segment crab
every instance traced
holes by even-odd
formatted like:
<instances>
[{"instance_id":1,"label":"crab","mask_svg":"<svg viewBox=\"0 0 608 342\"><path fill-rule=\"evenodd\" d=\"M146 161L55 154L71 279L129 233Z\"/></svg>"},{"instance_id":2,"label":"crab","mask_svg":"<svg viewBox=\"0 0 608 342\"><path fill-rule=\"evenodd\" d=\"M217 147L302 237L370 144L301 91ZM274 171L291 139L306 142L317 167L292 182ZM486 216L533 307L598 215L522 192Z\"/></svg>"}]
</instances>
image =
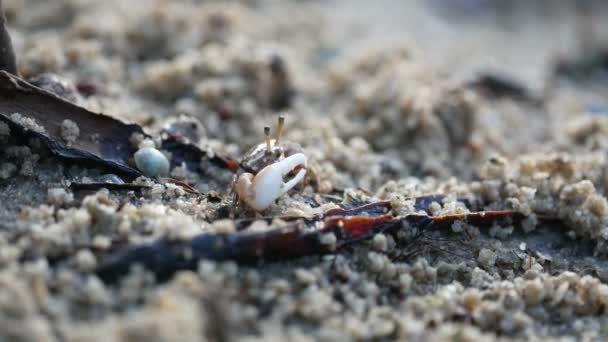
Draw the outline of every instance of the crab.
<instances>
[{"instance_id":1,"label":"crab","mask_svg":"<svg viewBox=\"0 0 608 342\"><path fill-rule=\"evenodd\" d=\"M280 140L284 125L284 117L280 116L278 122L278 130L276 139L270 139L270 127L264 127L265 142L253 147L240 162L240 166L245 172L239 176L236 182L236 192L239 198L250 207L257 211L262 211L268 208L277 199L293 188L305 178L307 171L307 157L301 152L301 148L298 144L290 143L281 143Z\"/></svg>"}]
</instances>

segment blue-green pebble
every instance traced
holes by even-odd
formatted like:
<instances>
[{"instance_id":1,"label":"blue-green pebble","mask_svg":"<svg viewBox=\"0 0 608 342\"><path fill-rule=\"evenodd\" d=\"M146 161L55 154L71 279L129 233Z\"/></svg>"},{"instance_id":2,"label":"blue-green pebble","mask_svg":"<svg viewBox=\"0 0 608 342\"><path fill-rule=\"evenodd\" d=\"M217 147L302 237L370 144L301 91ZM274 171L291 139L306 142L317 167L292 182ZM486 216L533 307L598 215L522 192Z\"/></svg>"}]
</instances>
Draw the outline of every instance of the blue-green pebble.
<instances>
[{"instance_id":1,"label":"blue-green pebble","mask_svg":"<svg viewBox=\"0 0 608 342\"><path fill-rule=\"evenodd\" d=\"M168 160L165 155L155 148L146 147L140 149L135 153L134 157L137 168L145 175L149 177L166 176L169 172L170 165Z\"/></svg>"}]
</instances>

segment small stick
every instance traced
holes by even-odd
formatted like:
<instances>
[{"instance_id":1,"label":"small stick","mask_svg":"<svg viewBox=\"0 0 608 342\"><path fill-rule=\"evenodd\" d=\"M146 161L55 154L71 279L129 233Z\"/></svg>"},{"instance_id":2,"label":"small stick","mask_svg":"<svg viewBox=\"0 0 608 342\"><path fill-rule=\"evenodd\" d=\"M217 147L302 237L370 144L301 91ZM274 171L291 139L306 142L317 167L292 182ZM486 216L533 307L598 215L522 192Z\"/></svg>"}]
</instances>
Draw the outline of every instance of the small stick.
<instances>
[{"instance_id":1,"label":"small stick","mask_svg":"<svg viewBox=\"0 0 608 342\"><path fill-rule=\"evenodd\" d=\"M268 153L270 153L272 152L270 138L270 127L265 125L264 130L266 145L266 149Z\"/></svg>"},{"instance_id":2,"label":"small stick","mask_svg":"<svg viewBox=\"0 0 608 342\"><path fill-rule=\"evenodd\" d=\"M4 70L14 75L17 75L17 69L15 53L14 52L11 39L5 24L6 24L6 19L2 5L2 0L0 0L0 70Z\"/></svg>"},{"instance_id":3,"label":"small stick","mask_svg":"<svg viewBox=\"0 0 608 342\"><path fill-rule=\"evenodd\" d=\"M275 141L275 145L278 145L283 132L285 120L284 116L280 115L278 119L278 127L277 136Z\"/></svg>"}]
</instances>

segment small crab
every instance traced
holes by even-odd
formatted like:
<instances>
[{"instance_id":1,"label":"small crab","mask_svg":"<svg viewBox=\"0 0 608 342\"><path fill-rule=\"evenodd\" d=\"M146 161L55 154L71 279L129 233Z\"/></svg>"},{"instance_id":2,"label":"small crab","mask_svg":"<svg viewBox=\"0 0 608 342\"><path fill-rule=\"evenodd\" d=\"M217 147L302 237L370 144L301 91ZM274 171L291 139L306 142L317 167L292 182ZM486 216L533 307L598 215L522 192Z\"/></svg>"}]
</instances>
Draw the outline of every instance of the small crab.
<instances>
[{"instance_id":1,"label":"small crab","mask_svg":"<svg viewBox=\"0 0 608 342\"><path fill-rule=\"evenodd\" d=\"M276 139L270 139L270 127L264 127L266 141L252 148L241 161L240 166L246 172L239 176L236 182L236 193L241 200L256 211L261 211L267 208L278 198L286 193L304 179L306 173L307 157L302 153L299 145L292 143L281 143L280 140L284 125L284 117L280 116L278 123L278 130Z\"/></svg>"}]
</instances>

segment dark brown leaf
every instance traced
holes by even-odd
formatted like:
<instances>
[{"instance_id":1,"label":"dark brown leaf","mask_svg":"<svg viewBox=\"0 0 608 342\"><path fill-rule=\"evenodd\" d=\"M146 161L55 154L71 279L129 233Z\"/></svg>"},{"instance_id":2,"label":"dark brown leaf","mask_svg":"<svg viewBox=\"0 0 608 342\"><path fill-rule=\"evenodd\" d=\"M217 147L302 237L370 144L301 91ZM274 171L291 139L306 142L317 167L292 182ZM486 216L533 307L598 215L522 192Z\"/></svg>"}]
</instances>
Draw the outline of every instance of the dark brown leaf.
<instances>
[{"instance_id":1,"label":"dark brown leaf","mask_svg":"<svg viewBox=\"0 0 608 342\"><path fill-rule=\"evenodd\" d=\"M64 158L78 160L109 168L118 173L137 177L141 173L129 164L128 160L132 157L135 151L129 140L135 132L147 136L139 126L134 124L127 124L108 116L91 112L32 85L25 81L4 71L0 71L0 120L9 124L12 132L18 132L20 136L31 137L36 137L55 154ZM80 131L78 136L69 146L62 136L62 124L65 120L69 120L75 123ZM29 129L20 122L11 119L12 113L19 113L22 117L35 120L37 124L44 128L45 132L36 132Z\"/></svg>"},{"instance_id":2,"label":"dark brown leaf","mask_svg":"<svg viewBox=\"0 0 608 342\"><path fill-rule=\"evenodd\" d=\"M108 116L91 112L27 82L4 71L0 71L0 120L6 122L19 137L36 137L55 154L63 158L72 159L107 168L119 174L136 177L141 175L140 171L128 163L137 149L129 142L133 134L140 134L145 137L150 137L137 124L128 124ZM162 143L161 148L171 153L172 157L171 163L173 167L186 163L187 167L193 171L200 171L200 161L208 157L212 163L234 172L238 167L238 163L220 155L208 156L207 152L192 144L186 143L174 136L168 136ZM79 133L75 140L67 142L62 135L62 125L66 119L78 125ZM38 125L44 128L44 132L37 132L27 128L21 121L10 117L17 112L22 118L35 120Z\"/></svg>"}]
</instances>

